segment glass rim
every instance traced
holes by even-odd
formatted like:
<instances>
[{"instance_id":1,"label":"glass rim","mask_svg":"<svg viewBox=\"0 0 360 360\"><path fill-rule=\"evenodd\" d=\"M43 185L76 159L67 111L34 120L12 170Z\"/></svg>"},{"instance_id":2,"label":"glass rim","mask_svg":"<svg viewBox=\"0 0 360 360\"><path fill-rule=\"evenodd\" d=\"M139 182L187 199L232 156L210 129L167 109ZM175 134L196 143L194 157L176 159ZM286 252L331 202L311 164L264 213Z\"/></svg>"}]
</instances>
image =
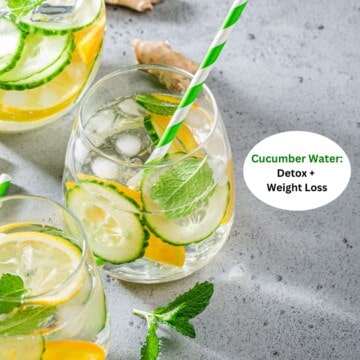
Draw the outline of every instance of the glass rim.
<instances>
[{"instance_id":1,"label":"glass rim","mask_svg":"<svg viewBox=\"0 0 360 360\"><path fill-rule=\"evenodd\" d=\"M42 196L32 195L8 195L6 196L0 197L0 214L1 212L1 207L4 203L8 201L19 200L29 200L33 201L46 202L53 206L58 208L61 210L66 212L76 223L79 227L81 234L81 259L78 265L64 281L58 284L52 288L42 293L36 294L37 295L26 296L26 293L17 297L12 297L0 296L0 301L14 302L19 300L23 303L30 302L39 299L57 292L68 285L77 275L81 271L89 253L88 248L89 248L85 231L81 223L78 219L73 212L57 202ZM25 222L28 223L43 225L51 225L49 224L41 223L33 221L35 222ZM18 223L13 223L14 225L22 223L20 222ZM0 231L0 240L1 242L1 233ZM1 224L0 229L1 230L2 225ZM4 274L0 274L0 278L1 276Z\"/></svg>"},{"instance_id":2,"label":"glass rim","mask_svg":"<svg viewBox=\"0 0 360 360\"><path fill-rule=\"evenodd\" d=\"M137 70L153 69L173 71L180 73L182 75L187 77L191 80L194 75L189 72L177 67L159 64L137 64L121 68L106 75L100 79L87 90L82 98L78 112L79 116L78 122L78 126L82 135L88 144L97 154L114 162L121 166L138 169L146 169L159 168L173 165L179 163L195 154L199 151L204 148L214 132L217 126L219 118L219 110L214 96L212 92L206 84L203 85L202 89L210 99L213 111L213 121L211 124L211 128L205 139L195 148L181 156L173 158L168 158L164 163L135 164L116 158L98 149L94 143L88 135L88 133L84 127L82 122L84 109L86 109L86 103L104 83L126 72Z\"/></svg>"}]
</instances>

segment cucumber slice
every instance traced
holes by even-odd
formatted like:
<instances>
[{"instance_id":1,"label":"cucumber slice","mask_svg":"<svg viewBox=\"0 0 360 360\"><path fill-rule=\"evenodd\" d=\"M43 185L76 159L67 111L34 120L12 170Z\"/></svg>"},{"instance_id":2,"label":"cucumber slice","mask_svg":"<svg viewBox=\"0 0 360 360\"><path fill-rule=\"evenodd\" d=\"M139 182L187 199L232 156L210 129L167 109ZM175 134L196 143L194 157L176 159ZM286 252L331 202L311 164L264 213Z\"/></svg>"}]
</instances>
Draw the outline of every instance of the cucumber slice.
<instances>
[{"instance_id":1,"label":"cucumber slice","mask_svg":"<svg viewBox=\"0 0 360 360\"><path fill-rule=\"evenodd\" d=\"M79 339L89 341L96 341L98 335L105 326L107 322L107 311L105 298L101 281L99 275L93 278L88 277L85 282L80 294L72 301L57 308L56 316L59 326L64 325L57 334L57 338Z\"/></svg>"},{"instance_id":2,"label":"cucumber slice","mask_svg":"<svg viewBox=\"0 0 360 360\"><path fill-rule=\"evenodd\" d=\"M35 88L51 80L63 70L70 62L74 47L73 39L71 34L56 36L45 36L37 34L31 34L26 38L24 48L20 59L14 68L0 76L0 88L8 90L19 90Z\"/></svg>"},{"instance_id":3,"label":"cucumber slice","mask_svg":"<svg viewBox=\"0 0 360 360\"><path fill-rule=\"evenodd\" d=\"M85 340L89 340L96 341L98 335L105 327L108 321L107 311L106 300L101 281L101 280L98 274L95 279L96 282L94 291L87 304L87 315L85 324L80 336L82 338Z\"/></svg>"},{"instance_id":4,"label":"cucumber slice","mask_svg":"<svg viewBox=\"0 0 360 360\"><path fill-rule=\"evenodd\" d=\"M150 184L146 182L147 175L145 175L141 186L142 198L145 210L150 209L152 210L144 216L145 221L148 227L156 236L173 245L186 245L202 241L211 235L219 226L224 216L229 199L229 184L222 185L218 185L209 198L207 198L207 202L202 205L192 213L184 217L174 219L167 216L160 208L148 195L150 192Z\"/></svg>"},{"instance_id":5,"label":"cucumber slice","mask_svg":"<svg viewBox=\"0 0 360 360\"><path fill-rule=\"evenodd\" d=\"M143 120L144 126L154 145L157 145L160 139L153 125L151 115L146 115Z\"/></svg>"},{"instance_id":6,"label":"cucumber slice","mask_svg":"<svg viewBox=\"0 0 360 360\"><path fill-rule=\"evenodd\" d=\"M9 20L5 18L0 18L0 45L1 43L0 52L0 74L10 70L14 67L19 59L24 46L24 40L26 36L16 25Z\"/></svg>"},{"instance_id":7,"label":"cucumber slice","mask_svg":"<svg viewBox=\"0 0 360 360\"><path fill-rule=\"evenodd\" d=\"M8 337L4 338L0 338L0 359L13 360L41 360L43 353L45 349L45 343L43 337L40 335L23 335L25 336Z\"/></svg>"},{"instance_id":8,"label":"cucumber slice","mask_svg":"<svg viewBox=\"0 0 360 360\"><path fill-rule=\"evenodd\" d=\"M22 18L19 26L26 31L32 33L40 32L47 35L54 35L65 34L70 31L72 32L80 30L92 24L100 15L103 4L103 0L77 0L76 8L72 14L67 15L65 14L63 19L58 22L52 21L41 21L40 19L34 20L32 18L33 14L31 12Z\"/></svg>"},{"instance_id":9,"label":"cucumber slice","mask_svg":"<svg viewBox=\"0 0 360 360\"><path fill-rule=\"evenodd\" d=\"M133 261L143 256L147 244L148 232L143 229L143 225L138 214L139 208L135 201L130 198L120 191L113 185L94 180L83 180L76 186L69 190L66 196L66 201L67 207L73 211L81 220L88 235L89 243L91 248L95 255L113 264L119 264Z\"/></svg>"}]
</instances>

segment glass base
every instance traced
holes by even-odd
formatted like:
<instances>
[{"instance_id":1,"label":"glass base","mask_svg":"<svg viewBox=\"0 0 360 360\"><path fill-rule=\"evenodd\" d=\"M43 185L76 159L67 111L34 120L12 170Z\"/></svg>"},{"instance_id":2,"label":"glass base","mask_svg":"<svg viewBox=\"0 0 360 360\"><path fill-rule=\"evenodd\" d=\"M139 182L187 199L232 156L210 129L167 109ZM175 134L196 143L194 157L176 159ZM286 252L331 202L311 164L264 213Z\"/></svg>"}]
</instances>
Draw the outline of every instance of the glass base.
<instances>
[{"instance_id":1,"label":"glass base","mask_svg":"<svg viewBox=\"0 0 360 360\"><path fill-rule=\"evenodd\" d=\"M124 281L147 284L162 283L181 279L190 275L199 270L209 263L220 250L228 238L233 221L233 219L229 222L221 226L208 238L198 243L185 246L186 254L186 261L182 267L173 266L149 260L142 258L130 263L120 265L106 264L101 268L109 275Z\"/></svg>"}]
</instances>

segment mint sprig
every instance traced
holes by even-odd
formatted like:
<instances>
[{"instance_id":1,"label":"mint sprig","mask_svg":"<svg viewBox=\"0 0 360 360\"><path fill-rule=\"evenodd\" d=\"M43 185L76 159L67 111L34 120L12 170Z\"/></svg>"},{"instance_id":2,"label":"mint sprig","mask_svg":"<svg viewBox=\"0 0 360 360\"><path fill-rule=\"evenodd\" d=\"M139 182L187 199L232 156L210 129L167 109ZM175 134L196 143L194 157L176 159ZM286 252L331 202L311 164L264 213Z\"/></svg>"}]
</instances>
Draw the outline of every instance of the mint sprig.
<instances>
[{"instance_id":1,"label":"mint sprig","mask_svg":"<svg viewBox=\"0 0 360 360\"><path fill-rule=\"evenodd\" d=\"M156 114L164 116L172 116L175 112L177 108L178 104L179 103L166 101L158 99L152 95L150 94L140 94L135 96L135 101L148 111L154 114Z\"/></svg>"},{"instance_id":2,"label":"mint sprig","mask_svg":"<svg viewBox=\"0 0 360 360\"><path fill-rule=\"evenodd\" d=\"M159 307L150 312L142 311L133 309L133 313L143 317L147 320L148 326L148 333L146 339L146 341L141 350L141 360L157 360L160 350L159 339L156 333L159 323L162 323L171 327L183 335L195 338L195 327L188 321L205 310L209 303L214 291L212 283L206 282L196 284L193 288L176 298L175 300L164 306Z\"/></svg>"},{"instance_id":3,"label":"mint sprig","mask_svg":"<svg viewBox=\"0 0 360 360\"><path fill-rule=\"evenodd\" d=\"M204 195L208 193L210 188L213 183L213 174L212 170L205 159L195 158L188 158L175 166L163 174L159 176L159 179L155 182L150 191L150 196L153 201L159 205L162 209L166 211L166 215L172 218L182 217L187 215L194 211L199 205L199 201Z\"/></svg>"},{"instance_id":4,"label":"mint sprig","mask_svg":"<svg viewBox=\"0 0 360 360\"><path fill-rule=\"evenodd\" d=\"M0 278L0 314L6 314L10 312L21 304L21 297L26 291L23 280L20 276L8 273L4 273ZM8 300L4 300L5 297Z\"/></svg>"}]
</instances>

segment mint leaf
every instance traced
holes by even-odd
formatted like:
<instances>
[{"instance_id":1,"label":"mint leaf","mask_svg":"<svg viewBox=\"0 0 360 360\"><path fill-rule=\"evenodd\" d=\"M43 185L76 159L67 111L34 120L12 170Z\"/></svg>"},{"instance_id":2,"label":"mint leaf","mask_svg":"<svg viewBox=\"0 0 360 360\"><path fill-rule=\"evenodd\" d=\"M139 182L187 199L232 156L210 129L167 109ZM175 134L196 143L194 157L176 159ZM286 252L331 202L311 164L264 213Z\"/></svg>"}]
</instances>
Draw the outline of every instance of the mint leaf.
<instances>
[{"instance_id":1,"label":"mint leaf","mask_svg":"<svg viewBox=\"0 0 360 360\"><path fill-rule=\"evenodd\" d=\"M214 290L213 289L213 284L206 281L202 283L197 283L194 288L191 289L178 297L172 302L164 306L156 308L153 312L154 314L161 315L165 314L177 309L176 314L182 317L186 317L190 319L196 316L202 312L207 307L209 303Z\"/></svg>"},{"instance_id":2,"label":"mint leaf","mask_svg":"<svg viewBox=\"0 0 360 360\"><path fill-rule=\"evenodd\" d=\"M8 6L12 14L16 16L16 17L20 17L25 15L29 12L37 7L47 0L6 0Z\"/></svg>"},{"instance_id":3,"label":"mint leaf","mask_svg":"<svg viewBox=\"0 0 360 360\"><path fill-rule=\"evenodd\" d=\"M195 336L195 328L189 323L189 319L193 318L202 312L209 304L213 291L213 286L210 282L205 282L197 285L187 292L181 295L172 302L164 306L156 308L153 312L155 315L157 320L167 324L184 335L194 338Z\"/></svg>"},{"instance_id":4,"label":"mint leaf","mask_svg":"<svg viewBox=\"0 0 360 360\"><path fill-rule=\"evenodd\" d=\"M187 336L191 338L195 338L196 337L194 325L190 324L187 318L182 318L180 317L178 318L166 321L162 321L163 323L168 325L183 335Z\"/></svg>"},{"instance_id":5,"label":"mint leaf","mask_svg":"<svg viewBox=\"0 0 360 360\"><path fill-rule=\"evenodd\" d=\"M148 332L145 343L141 350L141 360L156 360L159 353L159 340L156 333L158 326L158 322L162 323L171 327L183 335L195 338L195 327L188 321L192 318L204 311L210 302L214 289L213 284L206 281L202 283L198 283L191 289L185 293L179 296L173 301L166 305L159 307L152 311L148 312L137 310L133 310L134 314L144 317L148 323Z\"/></svg>"},{"instance_id":6,"label":"mint leaf","mask_svg":"<svg viewBox=\"0 0 360 360\"><path fill-rule=\"evenodd\" d=\"M141 360L156 360L159 354L159 350L160 348L159 344L159 340L156 333L158 327L157 323L153 320L151 322L151 319L148 328L148 334L146 338L146 342L145 343L141 349Z\"/></svg>"},{"instance_id":7,"label":"mint leaf","mask_svg":"<svg viewBox=\"0 0 360 360\"><path fill-rule=\"evenodd\" d=\"M6 314L10 312L21 304L20 298L26 291L22 277L8 273L4 273L0 278L0 314ZM14 298L14 300L1 300L1 298L10 298L8 299Z\"/></svg>"},{"instance_id":8,"label":"mint leaf","mask_svg":"<svg viewBox=\"0 0 360 360\"><path fill-rule=\"evenodd\" d=\"M14 314L6 318L2 321L0 321L0 337L20 335L24 335L29 334L45 325L52 319L54 312L56 308L48 306L26 306L28 307L21 308Z\"/></svg>"},{"instance_id":9,"label":"mint leaf","mask_svg":"<svg viewBox=\"0 0 360 360\"><path fill-rule=\"evenodd\" d=\"M159 176L158 181L154 183L150 191L150 198L164 210L169 217L175 218L185 216L194 211L199 205L200 198L204 195L213 183L213 174L212 170L205 159L195 158L188 158L175 166L170 170Z\"/></svg>"},{"instance_id":10,"label":"mint leaf","mask_svg":"<svg viewBox=\"0 0 360 360\"><path fill-rule=\"evenodd\" d=\"M178 104L178 103L161 100L160 100L149 94L140 94L135 96L135 101L148 111L154 114L156 114L164 116L172 116L175 112L177 108Z\"/></svg>"}]
</instances>

